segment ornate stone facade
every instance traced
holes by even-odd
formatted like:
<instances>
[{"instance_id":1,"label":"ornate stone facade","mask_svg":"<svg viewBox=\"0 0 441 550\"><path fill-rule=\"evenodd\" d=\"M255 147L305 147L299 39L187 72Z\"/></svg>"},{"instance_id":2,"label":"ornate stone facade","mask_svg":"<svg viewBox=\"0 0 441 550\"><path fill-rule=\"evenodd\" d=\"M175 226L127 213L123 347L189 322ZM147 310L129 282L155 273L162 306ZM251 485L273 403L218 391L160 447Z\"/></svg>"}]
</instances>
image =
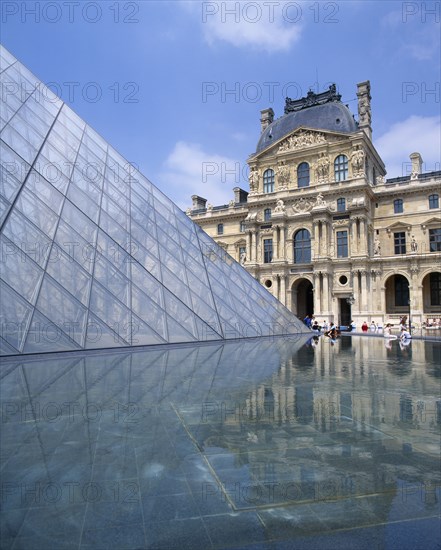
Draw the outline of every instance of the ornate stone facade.
<instances>
[{"instance_id":1,"label":"ornate stone facade","mask_svg":"<svg viewBox=\"0 0 441 550\"><path fill-rule=\"evenodd\" d=\"M200 208L200 199L188 215L216 240L221 240L226 250L283 303L301 318L312 313L319 319L346 324L353 318L359 327L363 321L388 322L410 312L415 325L428 319L441 318L441 215L439 199L441 194L441 172L422 173L422 160L419 153L411 153L411 168L408 176L386 179L386 168L371 140L370 83L364 82L358 85L358 124L334 90L315 96L312 92L300 100L287 100L285 115L262 126L262 136L270 131L273 141L248 158L250 194L236 188L234 206ZM334 115L336 106L349 121L345 129L340 132ZM317 127L317 108L324 127ZM303 117L299 126L296 118L299 114ZM222 236L218 232L221 224Z\"/></svg>"}]
</instances>

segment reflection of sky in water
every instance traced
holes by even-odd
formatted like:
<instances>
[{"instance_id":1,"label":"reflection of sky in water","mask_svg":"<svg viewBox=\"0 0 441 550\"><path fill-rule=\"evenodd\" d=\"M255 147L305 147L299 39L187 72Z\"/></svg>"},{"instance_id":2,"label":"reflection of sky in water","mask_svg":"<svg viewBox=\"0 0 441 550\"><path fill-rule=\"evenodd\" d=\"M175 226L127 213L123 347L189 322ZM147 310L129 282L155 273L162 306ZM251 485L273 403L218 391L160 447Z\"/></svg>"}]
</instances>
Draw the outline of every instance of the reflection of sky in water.
<instances>
[{"instance_id":1,"label":"reflection of sky in water","mask_svg":"<svg viewBox=\"0 0 441 550\"><path fill-rule=\"evenodd\" d=\"M335 342L300 338L237 342L145 351L78 354L5 360L2 367L2 436L1 443L3 538L4 548L102 548L238 547L260 541L294 541L302 548L368 547L373 548L434 548L440 540L435 518L439 512L441 402L440 398L441 344L414 340L408 347L379 338L344 337Z\"/></svg>"}]
</instances>

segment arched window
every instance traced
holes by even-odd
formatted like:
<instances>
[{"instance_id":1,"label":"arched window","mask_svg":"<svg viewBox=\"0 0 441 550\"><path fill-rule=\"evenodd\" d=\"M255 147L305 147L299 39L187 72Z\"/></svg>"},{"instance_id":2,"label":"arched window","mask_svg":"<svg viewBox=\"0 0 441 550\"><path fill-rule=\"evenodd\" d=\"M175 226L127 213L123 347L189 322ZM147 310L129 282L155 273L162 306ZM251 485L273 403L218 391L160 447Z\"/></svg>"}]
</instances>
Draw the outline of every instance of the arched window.
<instances>
[{"instance_id":1,"label":"arched window","mask_svg":"<svg viewBox=\"0 0 441 550\"><path fill-rule=\"evenodd\" d=\"M435 209L439 208L439 195L437 194L433 194L429 196L429 209Z\"/></svg>"},{"instance_id":2,"label":"arched window","mask_svg":"<svg viewBox=\"0 0 441 550\"><path fill-rule=\"evenodd\" d=\"M334 164L334 169L335 181L337 182L346 180L348 177L348 158L344 155L340 155L335 158Z\"/></svg>"},{"instance_id":3,"label":"arched window","mask_svg":"<svg viewBox=\"0 0 441 550\"><path fill-rule=\"evenodd\" d=\"M297 231L294 237L294 263L311 263L311 241L310 232L306 229L301 229Z\"/></svg>"},{"instance_id":4,"label":"arched window","mask_svg":"<svg viewBox=\"0 0 441 550\"><path fill-rule=\"evenodd\" d=\"M304 187L308 187L310 183L310 171L309 164L305 162L302 162L297 168L297 177L298 187L300 188Z\"/></svg>"},{"instance_id":5,"label":"arched window","mask_svg":"<svg viewBox=\"0 0 441 550\"><path fill-rule=\"evenodd\" d=\"M223 223L221 223L217 225L217 234L219 235L223 235L224 231L224 227Z\"/></svg>"},{"instance_id":6,"label":"arched window","mask_svg":"<svg viewBox=\"0 0 441 550\"><path fill-rule=\"evenodd\" d=\"M264 210L264 221L270 221L271 219L271 208L268 208Z\"/></svg>"},{"instance_id":7,"label":"arched window","mask_svg":"<svg viewBox=\"0 0 441 550\"><path fill-rule=\"evenodd\" d=\"M264 172L263 177L263 189L264 193L270 193L274 192L274 172L272 169L268 169Z\"/></svg>"},{"instance_id":8,"label":"arched window","mask_svg":"<svg viewBox=\"0 0 441 550\"><path fill-rule=\"evenodd\" d=\"M346 208L346 203L345 198L338 198L337 201L337 212L345 212Z\"/></svg>"},{"instance_id":9,"label":"arched window","mask_svg":"<svg viewBox=\"0 0 441 550\"><path fill-rule=\"evenodd\" d=\"M393 205L394 203L394 212L395 214L399 213L403 213L403 200L401 199L395 199Z\"/></svg>"}]
</instances>

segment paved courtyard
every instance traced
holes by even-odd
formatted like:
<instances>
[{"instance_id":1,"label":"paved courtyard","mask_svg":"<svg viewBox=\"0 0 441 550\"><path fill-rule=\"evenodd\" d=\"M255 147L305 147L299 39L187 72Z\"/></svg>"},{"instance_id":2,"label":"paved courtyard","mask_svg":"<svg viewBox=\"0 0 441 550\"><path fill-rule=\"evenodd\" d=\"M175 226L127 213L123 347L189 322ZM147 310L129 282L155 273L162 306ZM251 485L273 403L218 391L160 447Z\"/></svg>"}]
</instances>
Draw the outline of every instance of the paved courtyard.
<instances>
[{"instance_id":1,"label":"paved courtyard","mask_svg":"<svg viewBox=\"0 0 441 550\"><path fill-rule=\"evenodd\" d=\"M441 343L414 340L408 345L355 335L343 337L333 344L328 338L279 338L138 350L62 354L4 360L1 369L2 427L1 448L2 514L2 548L25 549L73 548L180 549L236 548L261 549L435 549L440 547L440 512Z\"/></svg>"}]
</instances>

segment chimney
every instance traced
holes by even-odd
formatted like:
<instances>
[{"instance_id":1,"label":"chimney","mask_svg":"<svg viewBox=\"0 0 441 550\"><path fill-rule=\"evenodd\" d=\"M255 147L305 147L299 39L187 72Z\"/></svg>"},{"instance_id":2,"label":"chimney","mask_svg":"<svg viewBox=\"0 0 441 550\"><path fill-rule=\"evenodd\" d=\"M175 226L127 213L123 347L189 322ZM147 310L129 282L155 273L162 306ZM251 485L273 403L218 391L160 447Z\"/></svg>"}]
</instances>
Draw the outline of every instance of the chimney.
<instances>
[{"instance_id":1,"label":"chimney","mask_svg":"<svg viewBox=\"0 0 441 550\"><path fill-rule=\"evenodd\" d=\"M358 110L359 124L359 128L363 130L372 142L371 114L371 104L370 85L370 81L365 81L357 84Z\"/></svg>"},{"instance_id":2,"label":"chimney","mask_svg":"<svg viewBox=\"0 0 441 550\"><path fill-rule=\"evenodd\" d=\"M261 124L261 133L273 122L274 118L274 112L272 108L268 108L268 109L261 110L261 116L260 120Z\"/></svg>"},{"instance_id":3,"label":"chimney","mask_svg":"<svg viewBox=\"0 0 441 550\"><path fill-rule=\"evenodd\" d=\"M411 179L417 179L418 175L422 174L422 168L423 160L419 152L415 152L410 155L411 163L412 163L411 174Z\"/></svg>"},{"instance_id":4,"label":"chimney","mask_svg":"<svg viewBox=\"0 0 441 550\"><path fill-rule=\"evenodd\" d=\"M192 198L192 210L206 209L206 207L207 199L201 197L197 195L194 195L190 198Z\"/></svg>"},{"instance_id":5,"label":"chimney","mask_svg":"<svg viewBox=\"0 0 441 550\"><path fill-rule=\"evenodd\" d=\"M238 187L233 188L234 194L234 201L236 204L239 203L247 202L247 200L248 192Z\"/></svg>"}]
</instances>

